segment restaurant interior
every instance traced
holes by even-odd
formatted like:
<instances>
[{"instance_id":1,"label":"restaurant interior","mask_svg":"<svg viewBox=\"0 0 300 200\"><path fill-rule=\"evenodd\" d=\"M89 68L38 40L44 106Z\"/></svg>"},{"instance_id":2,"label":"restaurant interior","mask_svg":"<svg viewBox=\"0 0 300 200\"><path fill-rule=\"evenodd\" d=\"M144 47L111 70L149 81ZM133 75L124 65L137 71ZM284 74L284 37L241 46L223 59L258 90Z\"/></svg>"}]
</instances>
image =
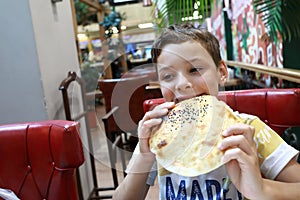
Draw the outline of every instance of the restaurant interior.
<instances>
[{"instance_id":1,"label":"restaurant interior","mask_svg":"<svg viewBox=\"0 0 300 200\"><path fill-rule=\"evenodd\" d=\"M1 90L0 153L3 163L0 167L0 190L0 200L11 191L21 199L111 199L113 193L126 175L125 170L138 141L137 134L137 127L144 114L155 106L164 102L162 95L155 65L152 61L151 54L152 43L164 28L172 24L189 23L200 29L205 29L213 33L220 43L221 56L228 68L228 79L218 96L219 100L226 102L233 110L257 116L281 136L288 143L300 151L300 58L298 54L300 50L300 30L299 15L300 4L286 0L285 5L278 4L277 8L261 1L208 0L162 0L49 0L43 4L27 0L18 5L8 2L0 8L0 21L12 28L0 33L1 49ZM159 199L157 179L147 195L146 200ZM272 15L279 18L271 22ZM10 13L15 13L17 8L17 14L12 17Z\"/></svg>"}]
</instances>

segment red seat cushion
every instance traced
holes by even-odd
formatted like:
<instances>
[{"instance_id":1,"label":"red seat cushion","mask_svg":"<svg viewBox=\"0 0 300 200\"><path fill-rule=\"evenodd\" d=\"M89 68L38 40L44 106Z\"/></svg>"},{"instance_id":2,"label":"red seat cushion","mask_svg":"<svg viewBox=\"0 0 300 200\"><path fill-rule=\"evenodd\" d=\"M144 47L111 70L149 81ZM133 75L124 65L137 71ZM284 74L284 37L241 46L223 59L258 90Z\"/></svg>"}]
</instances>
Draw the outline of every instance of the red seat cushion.
<instances>
[{"instance_id":1,"label":"red seat cushion","mask_svg":"<svg viewBox=\"0 0 300 200\"><path fill-rule=\"evenodd\" d=\"M13 124L5 125L0 125L0 156L2 161L0 167L1 176L0 177L0 188L11 189L20 199L78 199L77 192L75 174L75 169L81 165L84 161L83 151L78 129L78 123L60 120L55 120L32 123Z\"/></svg>"}]
</instances>

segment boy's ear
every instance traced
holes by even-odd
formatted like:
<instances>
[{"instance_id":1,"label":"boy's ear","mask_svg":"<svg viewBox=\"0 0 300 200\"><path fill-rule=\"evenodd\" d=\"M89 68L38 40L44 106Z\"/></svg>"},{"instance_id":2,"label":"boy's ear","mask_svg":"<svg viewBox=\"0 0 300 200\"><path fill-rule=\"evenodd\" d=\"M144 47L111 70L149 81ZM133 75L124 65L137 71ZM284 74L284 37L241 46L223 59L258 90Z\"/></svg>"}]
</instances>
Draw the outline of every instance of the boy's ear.
<instances>
[{"instance_id":1,"label":"boy's ear","mask_svg":"<svg viewBox=\"0 0 300 200\"><path fill-rule=\"evenodd\" d=\"M226 81L227 81L228 76L228 72L227 67L224 61L222 60L219 65L217 71L218 69L219 77L219 84L222 86L224 86Z\"/></svg>"}]
</instances>

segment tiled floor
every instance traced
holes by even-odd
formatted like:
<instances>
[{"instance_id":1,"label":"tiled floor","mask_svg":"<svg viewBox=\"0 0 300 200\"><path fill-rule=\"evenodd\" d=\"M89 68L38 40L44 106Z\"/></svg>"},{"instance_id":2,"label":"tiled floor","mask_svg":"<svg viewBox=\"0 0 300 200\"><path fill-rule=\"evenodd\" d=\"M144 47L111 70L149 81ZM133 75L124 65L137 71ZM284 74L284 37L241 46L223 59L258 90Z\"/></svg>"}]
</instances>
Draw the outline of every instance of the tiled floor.
<instances>
[{"instance_id":1,"label":"tiled floor","mask_svg":"<svg viewBox=\"0 0 300 200\"><path fill-rule=\"evenodd\" d=\"M113 186L113 182L112 178L110 165L109 163L107 147L106 141L105 134L102 121L101 120L102 117L105 113L105 106L103 105L98 105L96 106L97 118L98 118L97 127L92 129L91 133L92 135L95 156L98 185L101 187L109 187ZM153 187L151 187L146 198L146 200L154 200L158 199L158 186L156 182ZM119 182L123 181L123 174L121 170L122 168L120 162L118 162L117 165ZM126 162L127 160L127 163L130 158L131 154L129 152L125 152ZM107 194L111 194L112 192L104 192L100 195Z\"/></svg>"}]
</instances>

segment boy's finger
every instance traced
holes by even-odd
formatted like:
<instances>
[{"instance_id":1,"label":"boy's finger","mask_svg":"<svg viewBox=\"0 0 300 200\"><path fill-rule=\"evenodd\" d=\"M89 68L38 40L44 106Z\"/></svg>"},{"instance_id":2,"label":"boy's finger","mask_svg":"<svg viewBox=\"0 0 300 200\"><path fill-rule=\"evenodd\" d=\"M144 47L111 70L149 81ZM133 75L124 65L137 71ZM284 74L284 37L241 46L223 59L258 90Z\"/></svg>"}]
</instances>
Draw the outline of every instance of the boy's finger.
<instances>
[{"instance_id":1,"label":"boy's finger","mask_svg":"<svg viewBox=\"0 0 300 200\"><path fill-rule=\"evenodd\" d=\"M232 135L234 136L224 138L218 147L219 147L220 150L225 150L234 147L236 147L240 149L247 154L250 155L253 153L251 146L251 144L249 144L249 142L245 137L244 135Z\"/></svg>"},{"instance_id":2,"label":"boy's finger","mask_svg":"<svg viewBox=\"0 0 300 200\"><path fill-rule=\"evenodd\" d=\"M221 134L225 137L227 137L233 135L244 135L246 139L250 142L254 142L253 139L255 131L254 127L244 124L234 124L236 125L231 125Z\"/></svg>"},{"instance_id":3,"label":"boy's finger","mask_svg":"<svg viewBox=\"0 0 300 200\"><path fill-rule=\"evenodd\" d=\"M168 109L166 108L162 108L164 109L159 109L146 112L143 118L144 121L156 118L161 118L163 116L167 115L168 111Z\"/></svg>"},{"instance_id":4,"label":"boy's finger","mask_svg":"<svg viewBox=\"0 0 300 200\"><path fill-rule=\"evenodd\" d=\"M167 108L168 109L172 109L175 105L175 103L173 102L165 102L163 103L158 105L152 110Z\"/></svg>"}]
</instances>

